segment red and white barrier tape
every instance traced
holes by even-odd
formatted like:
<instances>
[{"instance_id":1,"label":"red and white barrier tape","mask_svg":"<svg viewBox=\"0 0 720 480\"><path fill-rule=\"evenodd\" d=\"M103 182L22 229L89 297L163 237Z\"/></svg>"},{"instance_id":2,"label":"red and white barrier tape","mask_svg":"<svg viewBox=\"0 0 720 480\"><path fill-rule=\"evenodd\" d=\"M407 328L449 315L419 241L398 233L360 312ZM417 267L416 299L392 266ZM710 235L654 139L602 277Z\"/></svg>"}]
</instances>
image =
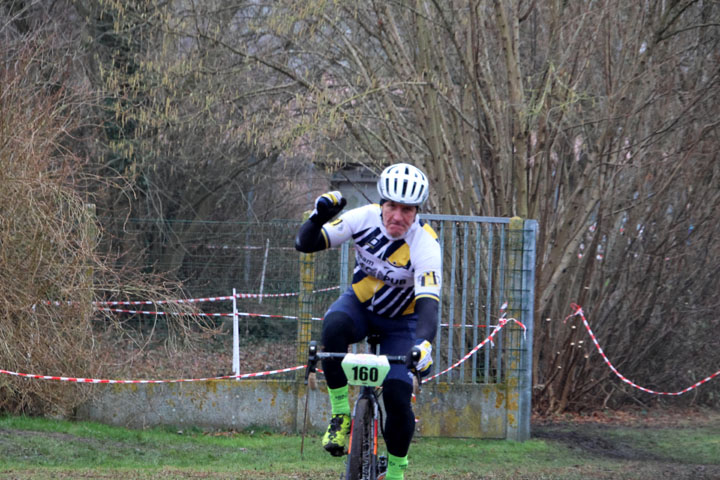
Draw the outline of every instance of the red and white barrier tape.
<instances>
[{"instance_id":1,"label":"red and white barrier tape","mask_svg":"<svg viewBox=\"0 0 720 480\"><path fill-rule=\"evenodd\" d=\"M193 313L187 313L158 311L138 310L111 308L98 308L97 310L116 313L140 314L147 315L186 315L204 317L232 317L234 313L203 313L199 312ZM248 317L275 318L297 320L297 316L269 314L263 314L243 312L238 312L237 316ZM483 328L487 326L483 324L478 325L464 324L454 324L450 325L446 323L441 323L440 327L448 327ZM317 321L321 321L323 317L311 317L311 320ZM490 328L495 328L491 324Z\"/></svg>"},{"instance_id":2,"label":"red and white barrier tape","mask_svg":"<svg viewBox=\"0 0 720 480\"><path fill-rule=\"evenodd\" d=\"M210 297L199 298L166 300L152 301L105 301L91 302L95 305L140 305L169 304L173 303L180 304L186 304L224 301L228 301L233 299L232 295L228 296ZM245 295L243 294L235 294L238 295Z\"/></svg>"},{"instance_id":3,"label":"red and white barrier tape","mask_svg":"<svg viewBox=\"0 0 720 480\"><path fill-rule=\"evenodd\" d=\"M508 322L514 322L522 328L525 334L527 331L527 327L519 321L513 318L508 319L503 317L499 318L498 325L490 325L494 329L492 333L463 357L455 363L446 369L436 374L422 380L422 383L426 383L446 373L462 364L475 354L478 350L487 344L488 342L494 345L493 340L494 336L503 328L505 327ZM504 304L502 309L506 308L506 304Z\"/></svg>"},{"instance_id":4,"label":"red and white barrier tape","mask_svg":"<svg viewBox=\"0 0 720 480\"><path fill-rule=\"evenodd\" d=\"M662 392L653 390L640 386L623 376L610 361L601 347L598 341L590 327L581 307L573 303L570 307L575 311L565 318L565 322L570 318L576 316L580 316L583 322L585 327L589 334L598 351L608 366L618 378L629 385L644 392L657 395L678 396L688 392L694 389L720 375L720 370L698 382L682 390L674 392Z\"/></svg>"},{"instance_id":5,"label":"red and white barrier tape","mask_svg":"<svg viewBox=\"0 0 720 480\"><path fill-rule=\"evenodd\" d=\"M113 308L97 308L97 310L102 311L117 313L139 314L148 315L186 315L190 316L213 317L230 317L234 315L231 313L208 313L186 312L183 313L179 312L151 311L145 310L137 310Z\"/></svg>"},{"instance_id":6,"label":"red and white barrier tape","mask_svg":"<svg viewBox=\"0 0 720 480\"><path fill-rule=\"evenodd\" d=\"M255 293L237 293L233 296L206 297L200 298L147 301L102 301L90 302L94 305L106 305L110 306L123 305L155 305L175 303L180 304L225 301L231 300L235 297L240 299L257 298L273 298L299 296L300 292L291 292L289 293L263 294ZM43 304L57 306L76 303L72 301L61 302L59 301L44 301ZM340 285L326 288L314 290L310 293L321 293L339 289Z\"/></svg>"},{"instance_id":7,"label":"red and white barrier tape","mask_svg":"<svg viewBox=\"0 0 720 480\"><path fill-rule=\"evenodd\" d=\"M443 327L453 327L462 328L460 327L469 328L484 328L488 326L489 325L480 324L476 325L470 324L455 324L441 323L440 326Z\"/></svg>"},{"instance_id":8,"label":"red and white barrier tape","mask_svg":"<svg viewBox=\"0 0 720 480\"><path fill-rule=\"evenodd\" d=\"M267 249L272 250L277 250L296 251L295 247L278 247L254 246L250 245L240 246L224 245L202 244L192 244L187 247L202 247L206 248L210 250L263 250Z\"/></svg>"},{"instance_id":9,"label":"red and white barrier tape","mask_svg":"<svg viewBox=\"0 0 720 480\"><path fill-rule=\"evenodd\" d=\"M156 311L136 310L109 308L98 308L98 310L103 311L119 313L139 314L150 315L185 315L205 317L232 317L234 313L186 313L174 312ZM297 320L297 316L269 314L263 314L242 312L238 312L237 315L243 317L275 318ZM312 317L309 319L318 321L323 319L320 317Z\"/></svg>"},{"instance_id":10,"label":"red and white barrier tape","mask_svg":"<svg viewBox=\"0 0 720 480\"><path fill-rule=\"evenodd\" d=\"M0 374L4 374L14 376L33 379L61 381L79 383L108 384L150 384L173 383L196 382L216 380L224 380L253 378L289 372L304 369L305 365L298 366L275 370L245 374L220 376L215 377L188 379L154 380L119 380L107 379L81 378L58 376L39 375L33 374L21 373L0 369Z\"/></svg>"}]
</instances>

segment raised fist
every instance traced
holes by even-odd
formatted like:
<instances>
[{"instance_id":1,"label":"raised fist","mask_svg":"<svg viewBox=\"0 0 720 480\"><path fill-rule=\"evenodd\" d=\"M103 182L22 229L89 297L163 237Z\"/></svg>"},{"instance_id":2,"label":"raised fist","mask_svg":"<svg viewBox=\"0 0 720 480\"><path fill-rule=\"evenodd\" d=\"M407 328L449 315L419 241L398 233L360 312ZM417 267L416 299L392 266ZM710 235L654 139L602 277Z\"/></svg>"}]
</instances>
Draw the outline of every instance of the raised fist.
<instances>
[{"instance_id":1,"label":"raised fist","mask_svg":"<svg viewBox=\"0 0 720 480\"><path fill-rule=\"evenodd\" d=\"M331 192L325 193L318 197L315 202L315 207L309 219L315 223L322 225L331 219L341 211L347 203L347 201L339 191L333 191Z\"/></svg>"}]
</instances>

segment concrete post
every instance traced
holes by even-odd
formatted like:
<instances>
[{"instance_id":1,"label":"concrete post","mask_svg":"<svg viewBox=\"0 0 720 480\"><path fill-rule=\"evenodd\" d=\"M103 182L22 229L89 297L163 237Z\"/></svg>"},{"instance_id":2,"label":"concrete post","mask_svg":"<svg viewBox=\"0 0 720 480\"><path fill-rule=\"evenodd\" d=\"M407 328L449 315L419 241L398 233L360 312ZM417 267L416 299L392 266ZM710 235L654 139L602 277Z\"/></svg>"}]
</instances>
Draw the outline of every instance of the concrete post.
<instances>
[{"instance_id":1,"label":"concrete post","mask_svg":"<svg viewBox=\"0 0 720 480\"><path fill-rule=\"evenodd\" d=\"M300 253L300 284L298 300L299 304L298 317L296 347L296 357L299 364L304 364L307 360L307 349L308 345L311 340L312 326L312 318L313 292L315 285L315 253ZM311 212L305 212L303 219L307 220ZM305 372L298 371L298 378L303 377Z\"/></svg>"},{"instance_id":2,"label":"concrete post","mask_svg":"<svg viewBox=\"0 0 720 480\"><path fill-rule=\"evenodd\" d=\"M525 382L524 374L523 353L524 346L522 330L512 321L506 325L504 334L506 357L505 361L507 390L506 397L506 438L510 440L523 441L529 439L529 423L530 419L524 408L525 404L522 389ZM524 220L518 217L514 217L510 220L508 232L508 266L506 280L506 295L508 304L507 318L514 318L521 322L523 321L523 270Z\"/></svg>"}]
</instances>

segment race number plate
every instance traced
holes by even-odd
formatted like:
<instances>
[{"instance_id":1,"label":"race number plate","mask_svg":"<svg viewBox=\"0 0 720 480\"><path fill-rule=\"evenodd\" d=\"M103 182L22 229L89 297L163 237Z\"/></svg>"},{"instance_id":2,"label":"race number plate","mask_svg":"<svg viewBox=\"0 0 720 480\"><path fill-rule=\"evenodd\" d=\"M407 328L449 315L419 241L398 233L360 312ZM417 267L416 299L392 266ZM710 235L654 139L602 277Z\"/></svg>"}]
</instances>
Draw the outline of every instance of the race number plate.
<instances>
[{"instance_id":1,"label":"race number plate","mask_svg":"<svg viewBox=\"0 0 720 480\"><path fill-rule=\"evenodd\" d=\"M342 362L342 367L350 385L369 386L380 386L390 370L390 365L387 357L383 355L363 354L347 354Z\"/></svg>"}]
</instances>

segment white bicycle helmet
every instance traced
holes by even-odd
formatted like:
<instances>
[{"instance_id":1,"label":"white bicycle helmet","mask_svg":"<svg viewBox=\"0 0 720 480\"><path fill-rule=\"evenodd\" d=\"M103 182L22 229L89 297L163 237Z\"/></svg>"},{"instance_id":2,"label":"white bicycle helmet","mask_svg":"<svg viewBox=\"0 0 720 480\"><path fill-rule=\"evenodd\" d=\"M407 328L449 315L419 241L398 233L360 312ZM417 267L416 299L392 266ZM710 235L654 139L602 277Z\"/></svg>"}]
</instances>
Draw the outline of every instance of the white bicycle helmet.
<instances>
[{"instance_id":1,"label":"white bicycle helmet","mask_svg":"<svg viewBox=\"0 0 720 480\"><path fill-rule=\"evenodd\" d=\"M377 188L381 199L419 207L427 200L429 192L429 183L424 173L419 169L412 165L404 163L399 163L387 167L381 174L377 184Z\"/></svg>"}]
</instances>

